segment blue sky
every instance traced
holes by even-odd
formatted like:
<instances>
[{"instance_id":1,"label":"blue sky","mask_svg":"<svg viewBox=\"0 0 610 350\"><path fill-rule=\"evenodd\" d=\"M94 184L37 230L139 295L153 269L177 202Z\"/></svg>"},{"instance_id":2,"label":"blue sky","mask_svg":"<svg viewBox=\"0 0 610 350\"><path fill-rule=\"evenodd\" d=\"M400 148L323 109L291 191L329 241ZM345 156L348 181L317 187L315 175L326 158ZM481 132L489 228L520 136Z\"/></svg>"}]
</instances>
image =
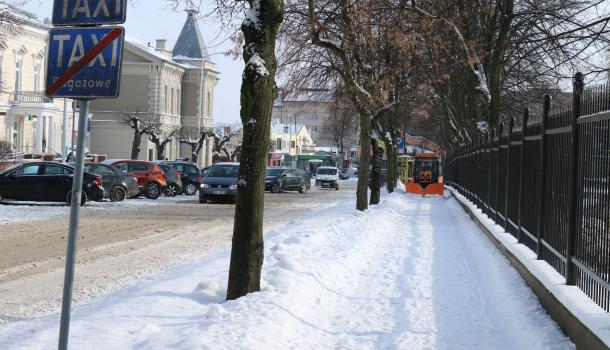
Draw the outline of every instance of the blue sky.
<instances>
[{"instance_id":1,"label":"blue sky","mask_svg":"<svg viewBox=\"0 0 610 350\"><path fill-rule=\"evenodd\" d=\"M235 60L222 54L230 47L230 42L219 45L221 41L226 38L226 34L219 34L219 27L214 23L204 23L200 21L202 32L212 59L216 64L216 69L222 73L215 91L215 122L231 122L238 121L240 105L239 94L241 82L241 75L244 65L241 60ZM128 2L127 21L125 25L127 36L136 38L143 42L150 42L153 46L156 39L167 39L169 48L173 47L186 18L186 13L182 11L175 11L168 6L168 0L142 0ZM27 10L36 14L41 21L46 17L51 17L53 0L31 0L23 7Z\"/></svg>"}]
</instances>

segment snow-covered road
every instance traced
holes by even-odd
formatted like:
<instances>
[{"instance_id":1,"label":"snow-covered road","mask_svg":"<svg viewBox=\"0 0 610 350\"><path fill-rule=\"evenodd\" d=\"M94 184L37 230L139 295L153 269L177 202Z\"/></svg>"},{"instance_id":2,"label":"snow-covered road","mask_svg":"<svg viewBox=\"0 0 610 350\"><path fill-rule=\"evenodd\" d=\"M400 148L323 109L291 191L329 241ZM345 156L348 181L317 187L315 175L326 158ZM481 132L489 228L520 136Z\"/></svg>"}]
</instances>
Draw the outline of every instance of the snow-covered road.
<instances>
[{"instance_id":1,"label":"snow-covered road","mask_svg":"<svg viewBox=\"0 0 610 350\"><path fill-rule=\"evenodd\" d=\"M71 345L75 348L115 349L120 348L156 349L172 348L191 349L536 349L570 349L575 348L544 311L518 274L472 222L453 199L425 198L398 193L384 196L382 204L364 213L354 212L352 199L267 234L263 290L235 301L224 302L229 250L220 251L75 308L73 315ZM58 315L53 315L13 323L0 329L0 349L46 349L55 346L58 330Z\"/></svg>"}]
</instances>

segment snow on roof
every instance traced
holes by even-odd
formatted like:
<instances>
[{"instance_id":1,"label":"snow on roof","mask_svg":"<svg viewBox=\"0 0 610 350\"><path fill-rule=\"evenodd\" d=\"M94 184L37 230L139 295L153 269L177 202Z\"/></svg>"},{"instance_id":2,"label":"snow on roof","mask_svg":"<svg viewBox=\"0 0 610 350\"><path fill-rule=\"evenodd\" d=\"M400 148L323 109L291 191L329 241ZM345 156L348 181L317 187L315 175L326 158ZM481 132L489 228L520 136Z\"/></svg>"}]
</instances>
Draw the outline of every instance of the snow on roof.
<instances>
[{"instance_id":1,"label":"snow on roof","mask_svg":"<svg viewBox=\"0 0 610 350\"><path fill-rule=\"evenodd\" d=\"M38 27L46 29L50 29L50 26L41 22L35 14L19 8L8 4L0 0L0 12L5 19L9 21L15 21L18 23L24 23Z\"/></svg>"},{"instance_id":2,"label":"snow on roof","mask_svg":"<svg viewBox=\"0 0 610 350\"><path fill-rule=\"evenodd\" d=\"M196 68L192 64L178 62L169 59L155 48L150 46L137 38L126 36L125 38L125 42L135 48L163 61L170 62L176 65L180 66L184 68Z\"/></svg>"}]
</instances>

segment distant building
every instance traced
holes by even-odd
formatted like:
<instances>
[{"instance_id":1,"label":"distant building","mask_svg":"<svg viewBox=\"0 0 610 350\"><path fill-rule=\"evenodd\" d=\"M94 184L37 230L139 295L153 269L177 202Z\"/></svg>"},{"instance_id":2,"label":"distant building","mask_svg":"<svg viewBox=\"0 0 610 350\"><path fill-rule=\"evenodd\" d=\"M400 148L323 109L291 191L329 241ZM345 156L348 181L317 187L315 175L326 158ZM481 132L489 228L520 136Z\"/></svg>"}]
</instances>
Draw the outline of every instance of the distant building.
<instances>
[{"instance_id":1,"label":"distant building","mask_svg":"<svg viewBox=\"0 0 610 350\"><path fill-rule=\"evenodd\" d=\"M286 124L302 124L307 127L316 146L326 149L334 149L335 153L339 148L334 139L333 134L332 122L335 117L333 102L334 98L333 93L327 89L304 89L293 91L288 91L284 89L279 89L278 93L278 97L274 102L272 118ZM344 148L345 152L358 144L358 125L354 125L350 134L344 141Z\"/></svg>"},{"instance_id":2,"label":"distant building","mask_svg":"<svg viewBox=\"0 0 610 350\"><path fill-rule=\"evenodd\" d=\"M168 131L179 129L188 134L196 136L199 130L214 127L213 107L214 90L219 78L219 72L215 70L215 64L211 61L196 19L197 11L190 8L187 12L187 18L177 42L171 51L166 48L166 40L158 39L154 47L132 38L127 38L125 43L120 95L118 99L95 100L90 104L93 117L91 135L91 152L104 154L111 158L129 158L131 154L133 136L133 129L121 123L127 113L144 112L155 115L161 124L161 129ZM181 145L177 138L167 145L164 156L171 160L179 158L189 158L191 150L189 145ZM141 141L139 158L143 160L157 160L155 145L144 136ZM199 165L208 165L212 163L213 140L208 139L199 157Z\"/></svg>"},{"instance_id":3,"label":"distant building","mask_svg":"<svg viewBox=\"0 0 610 350\"><path fill-rule=\"evenodd\" d=\"M44 87L46 48L50 26L39 21L35 15L0 2L0 65L0 141L10 142L15 158L48 156L52 158L61 153L63 118L65 108L68 120L67 126L71 129L72 119L72 101L68 100L64 107L64 99L50 99L44 96ZM68 146L71 139L69 135L72 131L67 129L67 138Z\"/></svg>"}]
</instances>

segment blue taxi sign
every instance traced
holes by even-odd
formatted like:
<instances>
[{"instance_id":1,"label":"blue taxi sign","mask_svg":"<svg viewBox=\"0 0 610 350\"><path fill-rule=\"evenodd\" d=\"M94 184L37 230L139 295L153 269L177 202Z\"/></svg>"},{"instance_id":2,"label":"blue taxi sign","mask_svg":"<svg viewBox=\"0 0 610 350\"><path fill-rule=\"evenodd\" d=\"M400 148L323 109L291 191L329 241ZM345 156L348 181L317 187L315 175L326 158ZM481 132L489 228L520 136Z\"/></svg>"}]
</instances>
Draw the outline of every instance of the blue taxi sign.
<instances>
[{"instance_id":1,"label":"blue taxi sign","mask_svg":"<svg viewBox=\"0 0 610 350\"><path fill-rule=\"evenodd\" d=\"M55 26L99 25L113 24L121 24L125 22L126 16L127 0L54 0L52 23Z\"/></svg>"},{"instance_id":2,"label":"blue taxi sign","mask_svg":"<svg viewBox=\"0 0 610 350\"><path fill-rule=\"evenodd\" d=\"M58 28L50 30L47 60L46 95L50 97L83 98L117 98L119 93L124 35L123 27L93 27L91 28Z\"/></svg>"}]
</instances>

